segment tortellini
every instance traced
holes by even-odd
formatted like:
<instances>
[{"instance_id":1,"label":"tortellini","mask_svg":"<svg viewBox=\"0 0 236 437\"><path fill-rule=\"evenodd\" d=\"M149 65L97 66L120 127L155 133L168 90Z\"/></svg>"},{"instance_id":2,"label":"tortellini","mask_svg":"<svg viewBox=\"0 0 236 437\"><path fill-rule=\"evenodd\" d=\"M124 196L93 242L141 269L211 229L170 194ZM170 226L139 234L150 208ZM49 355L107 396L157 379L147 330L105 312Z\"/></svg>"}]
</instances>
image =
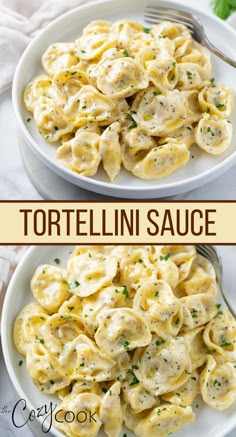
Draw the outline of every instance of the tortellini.
<instances>
[{"instance_id":1,"label":"tortellini","mask_svg":"<svg viewBox=\"0 0 236 437\"><path fill-rule=\"evenodd\" d=\"M137 426L133 429L137 436L142 437L157 437L157 431L158 429L158 437L164 437L175 431L179 429L183 426L193 421L195 416L193 412L191 407L182 408L182 407L176 405L164 404L161 406L156 408L149 413L145 418L141 419Z\"/></svg>"},{"instance_id":2,"label":"tortellini","mask_svg":"<svg viewBox=\"0 0 236 437\"><path fill-rule=\"evenodd\" d=\"M121 308L119 309L115 309L103 311L99 318L99 327L95 334L95 339L100 348L105 351L109 355L114 357L126 350L132 350L149 344L151 340L151 334L148 325L143 317L135 313L135 311L131 309L125 309Z\"/></svg>"},{"instance_id":3,"label":"tortellini","mask_svg":"<svg viewBox=\"0 0 236 437\"><path fill-rule=\"evenodd\" d=\"M216 300L218 289L215 270L209 261L198 254L195 246L171 245L130 246L95 245L75 247L69 254L68 261L59 266L44 264L37 268L31 281L31 289L36 302L30 303L23 308L15 320L13 336L17 350L24 358L19 361L20 367L25 362L28 373L36 388L45 394L57 396L60 402L53 414L53 425L67 437L96 437L102 430L107 437L118 437L124 434L123 424L138 437L155 436L166 437L194 420L195 415L192 409L196 396L200 395L208 406L221 411L231 406L236 399L236 321L228 310L223 308ZM141 31L130 22L124 29L121 21L119 25L124 34ZM98 136L99 125L92 122L85 131ZM109 23L98 21L95 27L109 33ZM114 122L114 132L120 133L120 122ZM175 35L171 26L166 28L172 39ZM86 31L90 36L92 27L88 26ZM82 126L75 135L79 136L83 130ZM140 129L138 134L142 136L144 131ZM134 137L128 134L129 142ZM138 48L132 43L133 51ZM121 38L119 45L125 43Z\"/></svg>"},{"instance_id":4,"label":"tortellini","mask_svg":"<svg viewBox=\"0 0 236 437\"><path fill-rule=\"evenodd\" d=\"M51 314L52 313L58 310L61 305L70 295L66 278L65 271L64 271L58 267L49 265L42 265L37 268L31 281L31 289L34 296L45 311Z\"/></svg>"},{"instance_id":5,"label":"tortellini","mask_svg":"<svg viewBox=\"0 0 236 437\"><path fill-rule=\"evenodd\" d=\"M224 84L216 84L212 74L211 58L207 49L194 40L190 32L186 26L166 21L146 27L142 24L128 19L123 19L113 23L105 20L96 20L88 24L73 42L59 42L50 45L42 57L43 74L36 77L26 86L23 98L28 111L32 113L37 127L44 140L57 146L55 157L58 164L82 177L94 177L102 169L111 182L116 181L123 169L131 172L134 177L146 180L157 180L168 177L182 167L190 164L190 147L196 143L202 151L212 155L223 154L229 147L232 141L232 128L229 118L234 109L233 90Z\"/></svg>"},{"instance_id":6,"label":"tortellini","mask_svg":"<svg viewBox=\"0 0 236 437\"><path fill-rule=\"evenodd\" d=\"M79 435L81 437L95 437L102 425L100 418L100 408L101 402L100 397L95 394L89 393L83 393L76 395L72 394L64 399L60 406L59 406L55 412L55 420L54 424L68 437L75 437Z\"/></svg>"}]
</instances>

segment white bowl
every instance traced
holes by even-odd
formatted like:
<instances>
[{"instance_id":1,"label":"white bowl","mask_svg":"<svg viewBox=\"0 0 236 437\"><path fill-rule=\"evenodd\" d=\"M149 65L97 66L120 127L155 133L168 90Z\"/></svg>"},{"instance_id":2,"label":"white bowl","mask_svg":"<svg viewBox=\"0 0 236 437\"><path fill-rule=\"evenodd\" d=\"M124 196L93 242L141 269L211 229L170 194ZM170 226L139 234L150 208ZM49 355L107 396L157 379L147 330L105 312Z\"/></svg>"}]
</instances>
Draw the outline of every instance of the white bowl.
<instances>
[{"instance_id":1,"label":"white bowl","mask_svg":"<svg viewBox=\"0 0 236 437\"><path fill-rule=\"evenodd\" d=\"M19 265L14 275L8 288L3 308L1 330L3 352L7 369L10 377L20 399L25 399L29 410L37 408L46 404L49 405L51 400L54 403L58 403L58 399L53 396L45 395L34 386L26 370L25 360L17 351L14 345L12 333L15 319L17 315L24 306L34 300L30 288L30 280L34 271L39 264L50 263L58 256L61 260L61 265L64 266L70 251L72 250L70 246L41 246L30 248ZM176 437L213 437L222 437L227 435L236 425L236 411L235 404L230 408L222 412L218 412L209 408L198 399L194 403L194 405L199 404L199 409L193 408L196 412L196 420L173 435ZM236 257L236 247L219 247L219 253L222 258L223 266L225 270L225 276L224 285L232 306L236 307L234 286L236 279L235 261ZM54 428L51 428L51 434L56 437L63 435ZM133 433L124 429L128 437L135 437ZM19 367L18 362L23 359L23 365ZM106 436L102 431L98 435L98 437Z\"/></svg>"},{"instance_id":2,"label":"white bowl","mask_svg":"<svg viewBox=\"0 0 236 437\"><path fill-rule=\"evenodd\" d=\"M232 119L235 130L232 146L223 154L219 156L208 155L195 146L191 150L191 154L196 159L191 159L187 165L168 177L158 181L150 181L140 180L124 169L114 183L109 182L102 168L94 177L84 177L61 166L55 160L56 146L46 142L39 133L34 122L27 123L29 114L26 110L22 99L24 88L31 79L42 72L41 61L41 56L50 44L59 41L72 41L80 34L85 25L95 19L105 19L113 21L123 18L127 18L143 22L143 0L112 0L93 3L80 7L66 14L52 23L44 30L39 35L29 46L24 53L17 68L13 85L13 104L17 120L22 134L39 159L43 161L50 169L68 181L85 189L109 196L141 199L158 198L180 194L194 189L212 180L225 172L236 162L235 142L236 128L236 117L235 112ZM231 57L235 57L236 33L233 29L221 20L205 13L175 3L163 1L159 3L195 13L201 20L211 41L218 47L227 52ZM235 69L212 55L213 65L213 74L217 81L230 85L236 92Z\"/></svg>"}]
</instances>

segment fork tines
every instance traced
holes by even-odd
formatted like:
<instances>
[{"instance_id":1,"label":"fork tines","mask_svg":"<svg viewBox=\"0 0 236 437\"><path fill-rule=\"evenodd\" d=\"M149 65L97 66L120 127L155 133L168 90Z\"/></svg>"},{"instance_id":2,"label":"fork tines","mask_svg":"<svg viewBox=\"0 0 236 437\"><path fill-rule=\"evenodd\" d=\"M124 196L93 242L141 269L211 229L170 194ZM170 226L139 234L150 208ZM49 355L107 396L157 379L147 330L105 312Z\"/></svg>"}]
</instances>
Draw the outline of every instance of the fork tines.
<instances>
[{"instance_id":1,"label":"fork tines","mask_svg":"<svg viewBox=\"0 0 236 437\"><path fill-rule=\"evenodd\" d=\"M153 6L145 5L144 14L145 20L150 23L160 23L163 21L167 21L176 22L184 25L188 27L188 28L192 33L194 30L194 28L192 16L188 13L186 12L173 9L166 8Z\"/></svg>"}]
</instances>

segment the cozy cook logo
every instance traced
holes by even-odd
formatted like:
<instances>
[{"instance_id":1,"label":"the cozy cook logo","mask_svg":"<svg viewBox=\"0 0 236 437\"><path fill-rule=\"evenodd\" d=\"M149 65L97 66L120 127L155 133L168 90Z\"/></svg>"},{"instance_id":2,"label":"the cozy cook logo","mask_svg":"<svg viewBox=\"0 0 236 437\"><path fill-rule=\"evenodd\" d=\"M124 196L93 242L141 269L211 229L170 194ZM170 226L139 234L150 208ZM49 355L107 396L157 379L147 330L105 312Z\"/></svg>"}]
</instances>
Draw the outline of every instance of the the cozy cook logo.
<instances>
[{"instance_id":1,"label":"the cozy cook logo","mask_svg":"<svg viewBox=\"0 0 236 437\"><path fill-rule=\"evenodd\" d=\"M53 419L56 422L61 423L65 422L70 423L76 421L80 423L90 422L97 422L96 417L97 413L93 411L85 411L81 410L75 414L73 411L65 411L57 408L57 404L51 402L35 409L28 410L26 399L20 399L14 406L11 411L6 405L0 409L0 414L11 414L12 421L13 425L17 428L22 428L30 422L32 422L36 419L41 419L41 428L44 434L50 432L53 423ZM17 413L24 413L24 418Z\"/></svg>"}]
</instances>

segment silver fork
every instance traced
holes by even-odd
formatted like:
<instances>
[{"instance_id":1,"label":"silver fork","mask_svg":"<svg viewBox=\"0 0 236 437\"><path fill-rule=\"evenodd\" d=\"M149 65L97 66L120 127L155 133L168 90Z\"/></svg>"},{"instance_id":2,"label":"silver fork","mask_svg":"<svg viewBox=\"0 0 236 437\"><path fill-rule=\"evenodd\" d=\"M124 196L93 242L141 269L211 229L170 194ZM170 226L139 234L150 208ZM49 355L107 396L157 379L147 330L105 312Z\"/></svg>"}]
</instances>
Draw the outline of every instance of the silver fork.
<instances>
[{"instance_id":1,"label":"silver fork","mask_svg":"<svg viewBox=\"0 0 236 437\"><path fill-rule=\"evenodd\" d=\"M232 307L226 296L224 291L222 278L223 274L222 262L220 257L217 252L214 246L213 246L196 245L196 249L198 253L209 260L213 266L216 274L216 279L219 289L220 294L224 302L228 308L235 318L236 318L236 313L234 309Z\"/></svg>"},{"instance_id":2,"label":"silver fork","mask_svg":"<svg viewBox=\"0 0 236 437\"><path fill-rule=\"evenodd\" d=\"M204 28L199 19L194 15L188 12L170 8L164 7L145 4L144 7L144 17L146 22L153 24L157 24L166 21L177 22L177 23L185 25L189 30L191 32L194 39L206 47L217 56L232 66L236 68L236 61L232 59L226 55L214 46L209 40L205 33Z\"/></svg>"}]
</instances>

